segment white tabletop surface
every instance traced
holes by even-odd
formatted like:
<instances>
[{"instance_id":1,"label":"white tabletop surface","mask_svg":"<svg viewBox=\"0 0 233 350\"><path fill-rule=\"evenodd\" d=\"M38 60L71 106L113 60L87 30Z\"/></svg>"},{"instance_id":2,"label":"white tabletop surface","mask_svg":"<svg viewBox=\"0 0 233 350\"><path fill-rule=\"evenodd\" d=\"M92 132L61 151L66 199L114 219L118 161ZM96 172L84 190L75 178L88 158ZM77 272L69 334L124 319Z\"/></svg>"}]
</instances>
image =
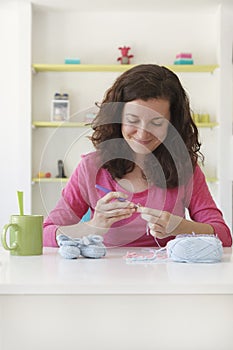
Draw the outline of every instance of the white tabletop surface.
<instances>
[{"instance_id":1,"label":"white tabletop surface","mask_svg":"<svg viewBox=\"0 0 233 350\"><path fill-rule=\"evenodd\" d=\"M44 248L43 255L26 257L16 256L11 256L9 252L0 247L0 295L19 294L57 294L61 295L72 294L153 294L233 294L233 258L231 248L225 248L223 258L221 263L211 264L193 264L169 262L162 261L158 263L127 263L124 257L127 251L133 252L138 250L135 248L126 248L108 249L106 257L99 259L89 259L81 257L75 260L68 260L61 257L58 252L58 248Z\"/></svg>"}]
</instances>

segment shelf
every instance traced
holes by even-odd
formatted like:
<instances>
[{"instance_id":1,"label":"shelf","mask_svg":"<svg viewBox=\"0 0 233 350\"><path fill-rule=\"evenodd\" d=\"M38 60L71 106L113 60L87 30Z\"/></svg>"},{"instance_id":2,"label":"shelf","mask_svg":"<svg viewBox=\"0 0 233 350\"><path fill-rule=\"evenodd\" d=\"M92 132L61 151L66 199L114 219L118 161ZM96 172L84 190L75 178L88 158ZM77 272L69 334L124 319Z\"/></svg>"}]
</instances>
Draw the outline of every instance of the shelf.
<instances>
[{"instance_id":1,"label":"shelf","mask_svg":"<svg viewBox=\"0 0 233 350\"><path fill-rule=\"evenodd\" d=\"M202 122L204 123L196 123L196 126L199 128L212 128L218 126L218 123L216 122L210 122L206 123Z\"/></svg>"},{"instance_id":2,"label":"shelf","mask_svg":"<svg viewBox=\"0 0 233 350\"><path fill-rule=\"evenodd\" d=\"M32 67L35 72L122 72L127 70L133 67L135 65L105 65L85 64L33 64Z\"/></svg>"},{"instance_id":3,"label":"shelf","mask_svg":"<svg viewBox=\"0 0 233 350\"><path fill-rule=\"evenodd\" d=\"M68 182L69 178L32 178L32 183L57 183L61 182L64 183ZM207 182L212 183L217 183L218 181L218 179L214 177L207 177L206 180Z\"/></svg>"},{"instance_id":4,"label":"shelf","mask_svg":"<svg viewBox=\"0 0 233 350\"><path fill-rule=\"evenodd\" d=\"M215 70L216 69L220 67L217 65L169 65L171 66L166 66L166 67L175 72L192 72L196 73L200 72L201 73L213 73Z\"/></svg>"},{"instance_id":5,"label":"shelf","mask_svg":"<svg viewBox=\"0 0 233 350\"><path fill-rule=\"evenodd\" d=\"M217 183L218 181L218 179L214 177L206 177L206 181L210 183Z\"/></svg>"},{"instance_id":6,"label":"shelf","mask_svg":"<svg viewBox=\"0 0 233 350\"><path fill-rule=\"evenodd\" d=\"M32 64L32 68L34 72L123 72L137 65L108 65L84 64ZM216 68L218 68L218 65L165 65L166 67L175 72L206 72L213 73Z\"/></svg>"},{"instance_id":7,"label":"shelf","mask_svg":"<svg viewBox=\"0 0 233 350\"><path fill-rule=\"evenodd\" d=\"M44 121L33 121L32 124L33 127L43 127L47 128L52 127L50 128L60 127L64 127L64 128L68 127L72 128L79 127L88 127L92 124L84 122L64 122L50 121L52 122Z\"/></svg>"},{"instance_id":8,"label":"shelf","mask_svg":"<svg viewBox=\"0 0 233 350\"><path fill-rule=\"evenodd\" d=\"M32 183L58 183L60 182L64 183L68 182L69 178L32 178Z\"/></svg>"},{"instance_id":9,"label":"shelf","mask_svg":"<svg viewBox=\"0 0 233 350\"><path fill-rule=\"evenodd\" d=\"M32 124L33 127L43 127L47 128L52 127L50 128L59 127L68 127L72 128L79 127L90 127L91 123L79 122L56 122L50 121L52 122L44 121L33 121ZM196 123L196 126L199 128L212 128L218 126L218 123L214 122L211 122L207 123Z\"/></svg>"}]
</instances>

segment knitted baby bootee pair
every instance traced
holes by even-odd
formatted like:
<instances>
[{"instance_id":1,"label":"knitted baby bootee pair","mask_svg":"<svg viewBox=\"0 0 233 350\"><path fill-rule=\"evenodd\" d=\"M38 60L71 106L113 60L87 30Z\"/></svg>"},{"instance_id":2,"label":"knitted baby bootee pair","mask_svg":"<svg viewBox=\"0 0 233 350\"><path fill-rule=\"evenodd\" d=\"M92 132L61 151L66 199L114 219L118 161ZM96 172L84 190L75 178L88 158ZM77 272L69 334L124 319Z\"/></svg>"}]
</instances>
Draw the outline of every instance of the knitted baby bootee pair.
<instances>
[{"instance_id":1,"label":"knitted baby bootee pair","mask_svg":"<svg viewBox=\"0 0 233 350\"><path fill-rule=\"evenodd\" d=\"M102 236L97 235L93 235L85 236L82 238L77 238L73 239L63 234L57 235L57 242L59 246L59 252L62 257L66 259L77 259L80 255L87 258L100 258L106 255L106 248L103 243L102 244L103 240Z\"/></svg>"}]
</instances>

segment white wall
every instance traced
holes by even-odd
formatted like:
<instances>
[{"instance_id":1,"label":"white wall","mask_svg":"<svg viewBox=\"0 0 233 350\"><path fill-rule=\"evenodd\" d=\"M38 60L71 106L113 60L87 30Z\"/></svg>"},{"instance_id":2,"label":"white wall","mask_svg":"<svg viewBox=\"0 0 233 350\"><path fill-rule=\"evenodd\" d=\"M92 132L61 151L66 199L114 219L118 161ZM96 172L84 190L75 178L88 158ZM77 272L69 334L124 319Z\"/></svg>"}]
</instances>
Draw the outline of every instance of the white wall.
<instances>
[{"instance_id":1,"label":"white wall","mask_svg":"<svg viewBox=\"0 0 233 350\"><path fill-rule=\"evenodd\" d=\"M195 64L205 64L216 63L217 59L216 48L217 42L216 15L199 12L194 13L161 12L157 11L151 12L147 9L142 12L122 12L82 12L48 11L36 9L33 15L33 25L32 62L37 63L64 63L64 57L80 57L81 63L108 64L116 64L120 53L118 47L124 45L131 46L131 53L135 56L131 63L152 62L162 64L173 64L176 54L182 51L192 51ZM45 118L50 112L50 101L56 88L67 89L72 99L71 108L71 114L93 104L92 95L98 100L102 99L103 92L109 87L116 75L111 76L107 73L96 74L93 81L93 73L85 74L85 80L79 83L80 76L73 74L50 73L52 74L39 74L33 87L35 95L41 97L33 101L33 118L38 119ZM214 100L208 97L204 99L199 93L199 99L195 98L199 108L212 106ZM47 99L48 103L41 103ZM212 89L211 84L207 89ZM43 88L47 85L51 88Z\"/></svg>"},{"instance_id":2,"label":"white wall","mask_svg":"<svg viewBox=\"0 0 233 350\"><path fill-rule=\"evenodd\" d=\"M220 6L219 11L219 50L220 76L219 92L220 100L219 111L221 127L220 130L220 139L218 151L219 155L219 163L220 195L220 206L229 225L232 227L232 181L231 172L233 153L231 153L232 123L232 113L233 115L232 106L233 93L232 80L232 55L233 33L233 7L226 5L224 6Z\"/></svg>"},{"instance_id":3,"label":"white wall","mask_svg":"<svg viewBox=\"0 0 233 350\"><path fill-rule=\"evenodd\" d=\"M23 3L19 5L16 1L0 2L0 40L1 44L0 67L0 112L1 116L0 139L0 158L1 170L0 193L1 203L0 228L8 222L10 214L18 213L16 190L23 190L25 193L25 211L30 212L30 167L31 162L30 157L30 77L30 25L30 6Z\"/></svg>"},{"instance_id":4,"label":"white wall","mask_svg":"<svg viewBox=\"0 0 233 350\"><path fill-rule=\"evenodd\" d=\"M130 12L125 12L123 7L120 12L101 11L97 12L59 11L52 11L38 10L34 12L33 21L34 25L33 42L33 61L52 63L63 63L64 55L71 56L78 55L83 63L94 63L99 64L103 63L115 64L119 53L118 47L125 44L132 47L132 52L135 56L135 62L140 63L151 61L161 64L172 64L175 54L181 51L192 51L196 64L208 64L212 61L216 61L216 52L215 47L217 35L215 17L212 13L200 11L193 13L187 12L179 13L167 10L166 12L154 11L146 8L139 12L134 12L133 7Z\"/></svg>"}]
</instances>

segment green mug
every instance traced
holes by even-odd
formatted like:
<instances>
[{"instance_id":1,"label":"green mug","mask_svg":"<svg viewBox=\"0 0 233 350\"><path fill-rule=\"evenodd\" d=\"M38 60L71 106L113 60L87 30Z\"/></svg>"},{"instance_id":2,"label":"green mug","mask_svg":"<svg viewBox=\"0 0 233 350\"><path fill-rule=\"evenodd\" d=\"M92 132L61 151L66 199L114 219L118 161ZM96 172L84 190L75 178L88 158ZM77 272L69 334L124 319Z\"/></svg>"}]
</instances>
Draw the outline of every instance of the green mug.
<instances>
[{"instance_id":1,"label":"green mug","mask_svg":"<svg viewBox=\"0 0 233 350\"><path fill-rule=\"evenodd\" d=\"M42 235L43 216L39 215L12 215L11 218L10 223L5 225L2 232L1 237L2 244L5 249L10 251L12 255L26 256L37 255L41 255L43 250ZM8 245L7 240L7 234L9 228L9 239L10 245Z\"/></svg>"}]
</instances>

